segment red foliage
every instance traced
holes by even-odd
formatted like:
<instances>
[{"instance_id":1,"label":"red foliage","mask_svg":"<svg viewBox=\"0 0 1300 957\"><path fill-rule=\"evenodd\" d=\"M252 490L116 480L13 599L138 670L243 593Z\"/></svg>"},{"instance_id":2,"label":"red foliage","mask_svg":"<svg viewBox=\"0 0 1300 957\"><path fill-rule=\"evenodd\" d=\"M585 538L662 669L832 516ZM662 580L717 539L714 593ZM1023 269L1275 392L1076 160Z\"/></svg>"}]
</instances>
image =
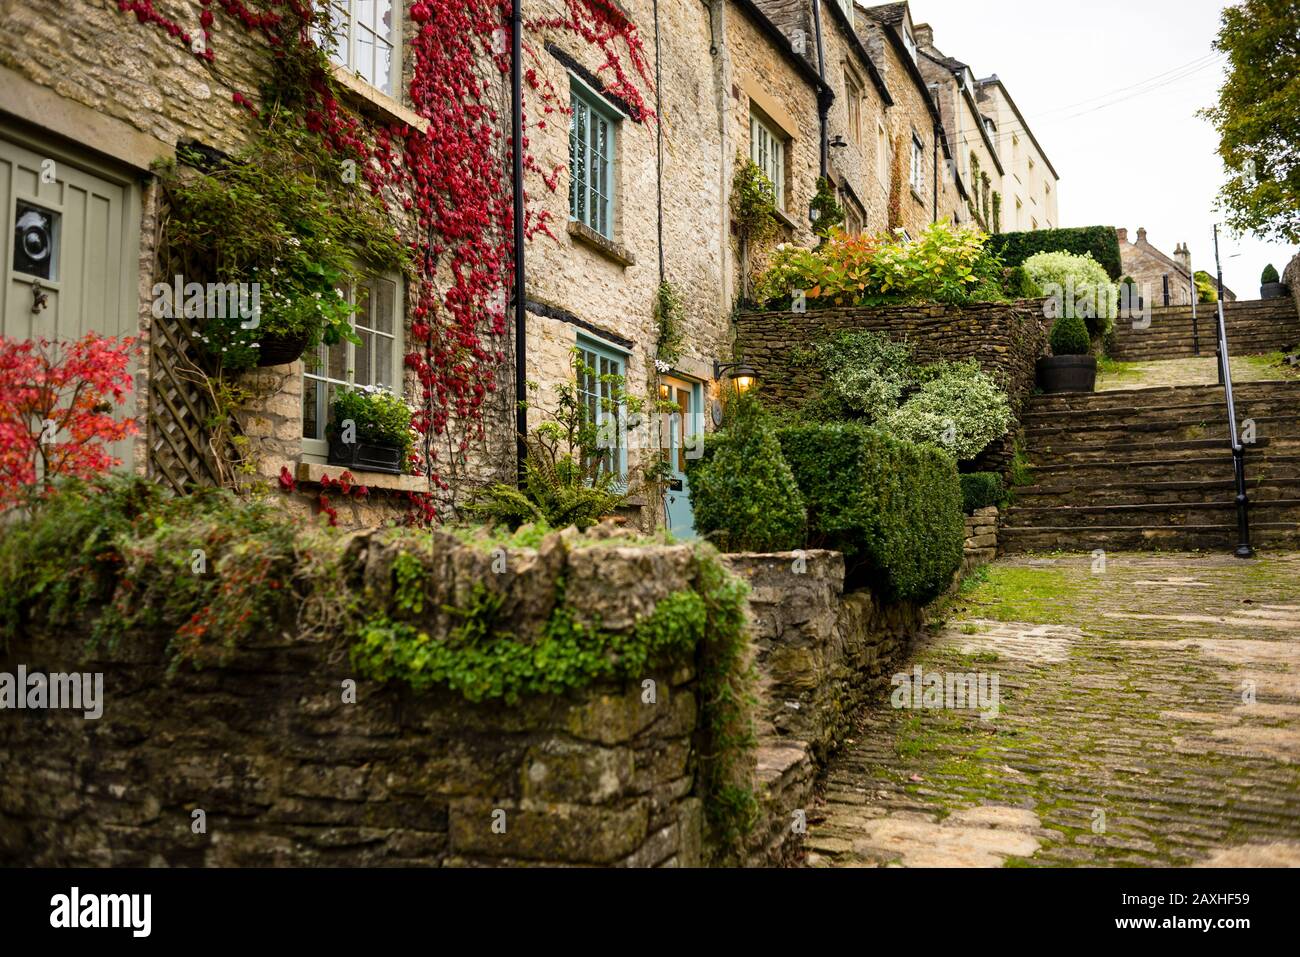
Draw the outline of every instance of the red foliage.
<instances>
[{"instance_id":1,"label":"red foliage","mask_svg":"<svg viewBox=\"0 0 1300 957\"><path fill-rule=\"evenodd\" d=\"M91 334L77 341L13 340L0 337L0 510L10 507L23 495L23 489L50 482L55 476L92 477L121 464L104 446L139 432L135 420L114 418L113 405L123 406L133 383L128 368L134 342L130 339L101 338Z\"/></svg>"},{"instance_id":2,"label":"red foliage","mask_svg":"<svg viewBox=\"0 0 1300 957\"><path fill-rule=\"evenodd\" d=\"M433 437L443 437L453 458L466 454L471 442L483 438L482 403L497 386L496 371L505 359L501 338L507 331L507 302L513 286L511 166L512 137L503 132L509 123L497 110L500 86L510 67L509 32L512 0L419 0L409 11L416 30L409 49L413 65L409 94L416 113L429 122L426 132L399 123L366 128L334 98L323 71L308 82L304 124L321 136L335 155L355 160L371 192L386 201L405 192L404 210L415 215L418 228L408 239L418 265L418 278L407 299L411 330L405 364L422 384L423 398L412 424L428 438L420 464L432 488L446 488ZM651 88L650 70L637 29L611 0L564 0L561 14L527 23L527 29L570 32L600 52L608 92L626 102L633 120L652 119L638 84ZM281 56L287 42L314 44L308 0L287 0L274 4L282 13L255 14L240 0L216 0L221 11L249 31L260 31ZM569 112L568 103L529 66L525 71L524 166L555 192L563 167L544 170L528 148L528 129L545 128L546 120L529 121L528 97L540 100L542 116ZM179 38L181 29L152 10L152 0L118 0L119 7ZM548 211L529 204L525 210L525 235L551 235ZM411 497L417 523L436 517L430 494ZM211 62L210 9L201 16L207 61ZM252 101L237 91L232 100L257 115ZM535 64L537 53L526 43L525 54ZM321 509L334 517L323 492Z\"/></svg>"}]
</instances>

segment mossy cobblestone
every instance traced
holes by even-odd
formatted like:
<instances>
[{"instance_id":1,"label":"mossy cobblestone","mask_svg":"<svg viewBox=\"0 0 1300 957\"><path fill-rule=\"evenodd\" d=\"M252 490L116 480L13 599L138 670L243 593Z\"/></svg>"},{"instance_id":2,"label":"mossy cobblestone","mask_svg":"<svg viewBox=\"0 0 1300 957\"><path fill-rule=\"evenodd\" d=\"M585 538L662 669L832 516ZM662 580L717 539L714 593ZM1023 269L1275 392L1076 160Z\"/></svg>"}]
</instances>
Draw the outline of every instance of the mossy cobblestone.
<instances>
[{"instance_id":1,"label":"mossy cobblestone","mask_svg":"<svg viewBox=\"0 0 1300 957\"><path fill-rule=\"evenodd\" d=\"M948 621L935 628L908 665L929 672L982 673L999 676L1000 713L985 721L976 710L894 710L886 698L865 713L828 773L820 805L810 815L807 862L815 866L1000 866L1182 866L1208 862L1300 864L1300 554L1286 553L1245 561L1218 555L1109 555L1103 571L1090 555L997 561L950 605Z\"/></svg>"}]
</instances>

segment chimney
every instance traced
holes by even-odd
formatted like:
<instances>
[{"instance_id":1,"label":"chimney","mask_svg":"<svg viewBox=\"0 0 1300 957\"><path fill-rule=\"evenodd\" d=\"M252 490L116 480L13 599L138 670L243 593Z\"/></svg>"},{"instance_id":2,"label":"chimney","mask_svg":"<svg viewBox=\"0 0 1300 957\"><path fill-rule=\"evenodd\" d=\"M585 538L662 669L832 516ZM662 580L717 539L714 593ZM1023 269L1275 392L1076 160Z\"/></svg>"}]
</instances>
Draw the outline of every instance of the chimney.
<instances>
[{"instance_id":1,"label":"chimney","mask_svg":"<svg viewBox=\"0 0 1300 957\"><path fill-rule=\"evenodd\" d=\"M1181 244L1175 251L1174 257L1179 263L1188 275L1192 275L1192 271L1190 251L1186 244Z\"/></svg>"},{"instance_id":2,"label":"chimney","mask_svg":"<svg viewBox=\"0 0 1300 957\"><path fill-rule=\"evenodd\" d=\"M1128 243L1128 232L1127 228L1117 228L1116 230L1118 241L1122 243Z\"/></svg>"},{"instance_id":3,"label":"chimney","mask_svg":"<svg viewBox=\"0 0 1300 957\"><path fill-rule=\"evenodd\" d=\"M913 28L913 35L918 46L923 47L933 47L933 28L927 23L925 24L916 24Z\"/></svg>"},{"instance_id":4,"label":"chimney","mask_svg":"<svg viewBox=\"0 0 1300 957\"><path fill-rule=\"evenodd\" d=\"M1143 227L1139 227L1137 233L1137 243L1147 243L1147 230Z\"/></svg>"}]
</instances>

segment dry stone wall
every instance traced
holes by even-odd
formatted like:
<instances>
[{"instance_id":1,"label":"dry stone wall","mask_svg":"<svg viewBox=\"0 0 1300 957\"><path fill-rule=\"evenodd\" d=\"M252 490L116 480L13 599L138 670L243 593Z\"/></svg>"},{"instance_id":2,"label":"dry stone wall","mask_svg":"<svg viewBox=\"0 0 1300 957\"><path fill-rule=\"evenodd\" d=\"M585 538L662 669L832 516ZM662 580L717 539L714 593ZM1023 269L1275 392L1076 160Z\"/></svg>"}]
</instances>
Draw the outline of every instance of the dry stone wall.
<instances>
[{"instance_id":1,"label":"dry stone wall","mask_svg":"<svg viewBox=\"0 0 1300 957\"><path fill-rule=\"evenodd\" d=\"M796 408L823 385L820 372L804 355L808 346L838 331L875 331L910 345L918 362L973 359L1010 394L1013 413L1018 417L1025 400L1035 389L1035 361L1047 353L1047 325L1041 300L1025 300L1008 303L985 303L968 306L916 305L818 310L804 313L782 312L745 312L737 317L737 355L756 368L764 397L780 407ZM981 469L1006 471L1014 454L1011 434L982 455L976 464Z\"/></svg>"}]
</instances>

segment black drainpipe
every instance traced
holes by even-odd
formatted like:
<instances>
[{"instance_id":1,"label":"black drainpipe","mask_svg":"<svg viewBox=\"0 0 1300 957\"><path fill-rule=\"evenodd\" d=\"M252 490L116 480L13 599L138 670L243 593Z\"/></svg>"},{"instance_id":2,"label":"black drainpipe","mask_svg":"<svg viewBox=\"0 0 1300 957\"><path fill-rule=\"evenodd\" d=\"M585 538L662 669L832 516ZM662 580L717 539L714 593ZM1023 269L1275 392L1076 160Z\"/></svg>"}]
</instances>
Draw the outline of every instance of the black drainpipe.
<instances>
[{"instance_id":1,"label":"black drainpipe","mask_svg":"<svg viewBox=\"0 0 1300 957\"><path fill-rule=\"evenodd\" d=\"M820 0L813 0L813 13L818 73L823 86L818 92L818 103L820 130L820 153L819 157L820 177L828 178L829 158L828 115L833 96L826 82L822 32L821 7Z\"/></svg>"},{"instance_id":2,"label":"black drainpipe","mask_svg":"<svg viewBox=\"0 0 1300 957\"><path fill-rule=\"evenodd\" d=\"M659 279L661 285L666 281L666 275L663 238L663 213L662 192L663 120L661 105L661 63L659 13L658 0L654 0L653 9L655 40L655 86L656 134L657 224L658 257Z\"/></svg>"},{"instance_id":3,"label":"black drainpipe","mask_svg":"<svg viewBox=\"0 0 1300 957\"><path fill-rule=\"evenodd\" d=\"M524 186L522 95L522 24L521 3L517 0L512 5L511 23L512 57L513 207L515 306L515 383L517 446L517 473L521 484L524 477L527 448L525 438L527 433L526 384L527 355L526 349Z\"/></svg>"}]
</instances>

